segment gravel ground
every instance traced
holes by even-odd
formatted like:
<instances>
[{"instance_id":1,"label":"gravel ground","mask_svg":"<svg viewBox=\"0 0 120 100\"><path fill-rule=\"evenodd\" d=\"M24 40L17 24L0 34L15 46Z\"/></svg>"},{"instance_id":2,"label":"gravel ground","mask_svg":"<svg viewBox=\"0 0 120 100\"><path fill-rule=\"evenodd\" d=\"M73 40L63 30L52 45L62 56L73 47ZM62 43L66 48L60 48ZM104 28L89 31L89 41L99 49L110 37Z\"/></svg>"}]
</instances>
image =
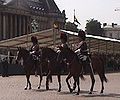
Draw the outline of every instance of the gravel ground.
<instances>
[{"instance_id":1,"label":"gravel ground","mask_svg":"<svg viewBox=\"0 0 120 100\"><path fill-rule=\"evenodd\" d=\"M65 81L66 76L62 76L62 90L59 94L57 91L58 85L57 81L57 77L55 76L53 76L53 83L50 83L50 90L48 91L45 90L45 79L46 77L43 78L42 85L40 90L37 89L37 86L39 82L39 77L35 77L34 75L31 76L32 90L24 90L24 86L26 85L26 78L23 74L23 76L14 76L6 77L4 78L0 76L0 100L120 100L120 73L108 73L110 74L106 74L106 76L108 79L108 83L105 83L105 89L103 94L100 94L101 85L99 77L96 74L95 77L96 81L93 94L88 94L88 90L89 90L91 84L90 79L91 78L87 75L85 76L86 80L80 82L81 90L80 95L75 95L74 93L70 94ZM73 81L71 78L70 82L73 83Z\"/></svg>"}]
</instances>

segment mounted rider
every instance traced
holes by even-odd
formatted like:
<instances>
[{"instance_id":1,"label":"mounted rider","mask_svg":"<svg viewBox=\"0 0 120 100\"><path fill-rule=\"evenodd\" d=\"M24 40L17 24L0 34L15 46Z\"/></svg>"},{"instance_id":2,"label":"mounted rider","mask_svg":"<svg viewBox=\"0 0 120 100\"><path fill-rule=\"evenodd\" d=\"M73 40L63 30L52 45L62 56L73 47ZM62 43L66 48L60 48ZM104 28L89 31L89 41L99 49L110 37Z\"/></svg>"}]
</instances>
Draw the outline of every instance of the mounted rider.
<instances>
[{"instance_id":1,"label":"mounted rider","mask_svg":"<svg viewBox=\"0 0 120 100\"><path fill-rule=\"evenodd\" d=\"M39 44L37 38L38 37L32 36L31 39L32 45L30 49L30 53L32 54L34 60L38 60L39 58Z\"/></svg>"},{"instance_id":2,"label":"mounted rider","mask_svg":"<svg viewBox=\"0 0 120 100\"><path fill-rule=\"evenodd\" d=\"M80 30L78 34L79 41L79 45L78 43L76 50L75 48L75 53L77 54L80 61L82 61L83 65L83 69L85 73L86 71L86 65L89 61L89 59L87 58L89 58L87 44L85 40L86 38L86 33L82 30Z\"/></svg>"},{"instance_id":3,"label":"mounted rider","mask_svg":"<svg viewBox=\"0 0 120 100\"><path fill-rule=\"evenodd\" d=\"M67 35L64 33L62 33L60 34L61 44L62 42L61 47L66 48L68 48L67 39Z\"/></svg>"}]
</instances>

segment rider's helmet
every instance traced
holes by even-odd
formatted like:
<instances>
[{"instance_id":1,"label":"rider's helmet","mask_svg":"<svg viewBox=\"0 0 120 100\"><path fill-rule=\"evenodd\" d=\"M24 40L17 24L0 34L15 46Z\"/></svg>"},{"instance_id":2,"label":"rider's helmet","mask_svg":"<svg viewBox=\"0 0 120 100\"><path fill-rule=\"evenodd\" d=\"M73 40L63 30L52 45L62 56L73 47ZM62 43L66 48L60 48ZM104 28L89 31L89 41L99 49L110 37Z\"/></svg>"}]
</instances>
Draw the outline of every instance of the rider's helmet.
<instances>
[{"instance_id":1,"label":"rider's helmet","mask_svg":"<svg viewBox=\"0 0 120 100\"><path fill-rule=\"evenodd\" d=\"M83 40L87 39L86 38L86 34L85 31L81 30L78 32L78 37L82 39Z\"/></svg>"},{"instance_id":2,"label":"rider's helmet","mask_svg":"<svg viewBox=\"0 0 120 100\"><path fill-rule=\"evenodd\" d=\"M61 33L60 35L60 39L65 41L66 43L67 41L67 35L65 33Z\"/></svg>"},{"instance_id":3,"label":"rider's helmet","mask_svg":"<svg viewBox=\"0 0 120 100\"><path fill-rule=\"evenodd\" d=\"M31 38L31 42L36 43L37 45L38 42L37 37L33 36Z\"/></svg>"}]
</instances>

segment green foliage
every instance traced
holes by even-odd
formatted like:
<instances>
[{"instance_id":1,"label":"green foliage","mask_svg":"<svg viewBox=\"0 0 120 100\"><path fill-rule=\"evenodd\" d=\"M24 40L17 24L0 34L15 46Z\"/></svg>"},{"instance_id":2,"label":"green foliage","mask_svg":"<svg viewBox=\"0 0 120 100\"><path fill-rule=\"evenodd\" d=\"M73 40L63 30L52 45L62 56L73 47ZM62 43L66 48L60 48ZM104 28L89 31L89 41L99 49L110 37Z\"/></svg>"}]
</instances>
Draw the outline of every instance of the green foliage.
<instances>
[{"instance_id":1,"label":"green foliage","mask_svg":"<svg viewBox=\"0 0 120 100\"><path fill-rule=\"evenodd\" d=\"M78 28L77 27L79 26L74 23L70 22L66 22L65 26L65 30L69 31L78 32Z\"/></svg>"},{"instance_id":2,"label":"green foliage","mask_svg":"<svg viewBox=\"0 0 120 100\"><path fill-rule=\"evenodd\" d=\"M103 32L103 29L101 27L101 23L97 21L99 20L90 19L91 20L87 20L86 28L86 32L89 34L93 35L97 35L102 36Z\"/></svg>"}]
</instances>

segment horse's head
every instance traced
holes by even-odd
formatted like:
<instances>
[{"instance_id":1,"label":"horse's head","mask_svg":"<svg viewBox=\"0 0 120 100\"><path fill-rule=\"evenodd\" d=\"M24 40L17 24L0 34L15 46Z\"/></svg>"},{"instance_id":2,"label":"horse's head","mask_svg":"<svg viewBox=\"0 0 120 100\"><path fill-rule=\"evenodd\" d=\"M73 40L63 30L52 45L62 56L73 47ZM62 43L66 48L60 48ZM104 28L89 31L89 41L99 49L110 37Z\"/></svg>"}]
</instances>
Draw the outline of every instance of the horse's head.
<instances>
[{"instance_id":1,"label":"horse's head","mask_svg":"<svg viewBox=\"0 0 120 100\"><path fill-rule=\"evenodd\" d=\"M29 51L24 48L20 47L18 47L17 55L16 60L17 61L21 61L19 60L23 59L28 56Z\"/></svg>"}]
</instances>

